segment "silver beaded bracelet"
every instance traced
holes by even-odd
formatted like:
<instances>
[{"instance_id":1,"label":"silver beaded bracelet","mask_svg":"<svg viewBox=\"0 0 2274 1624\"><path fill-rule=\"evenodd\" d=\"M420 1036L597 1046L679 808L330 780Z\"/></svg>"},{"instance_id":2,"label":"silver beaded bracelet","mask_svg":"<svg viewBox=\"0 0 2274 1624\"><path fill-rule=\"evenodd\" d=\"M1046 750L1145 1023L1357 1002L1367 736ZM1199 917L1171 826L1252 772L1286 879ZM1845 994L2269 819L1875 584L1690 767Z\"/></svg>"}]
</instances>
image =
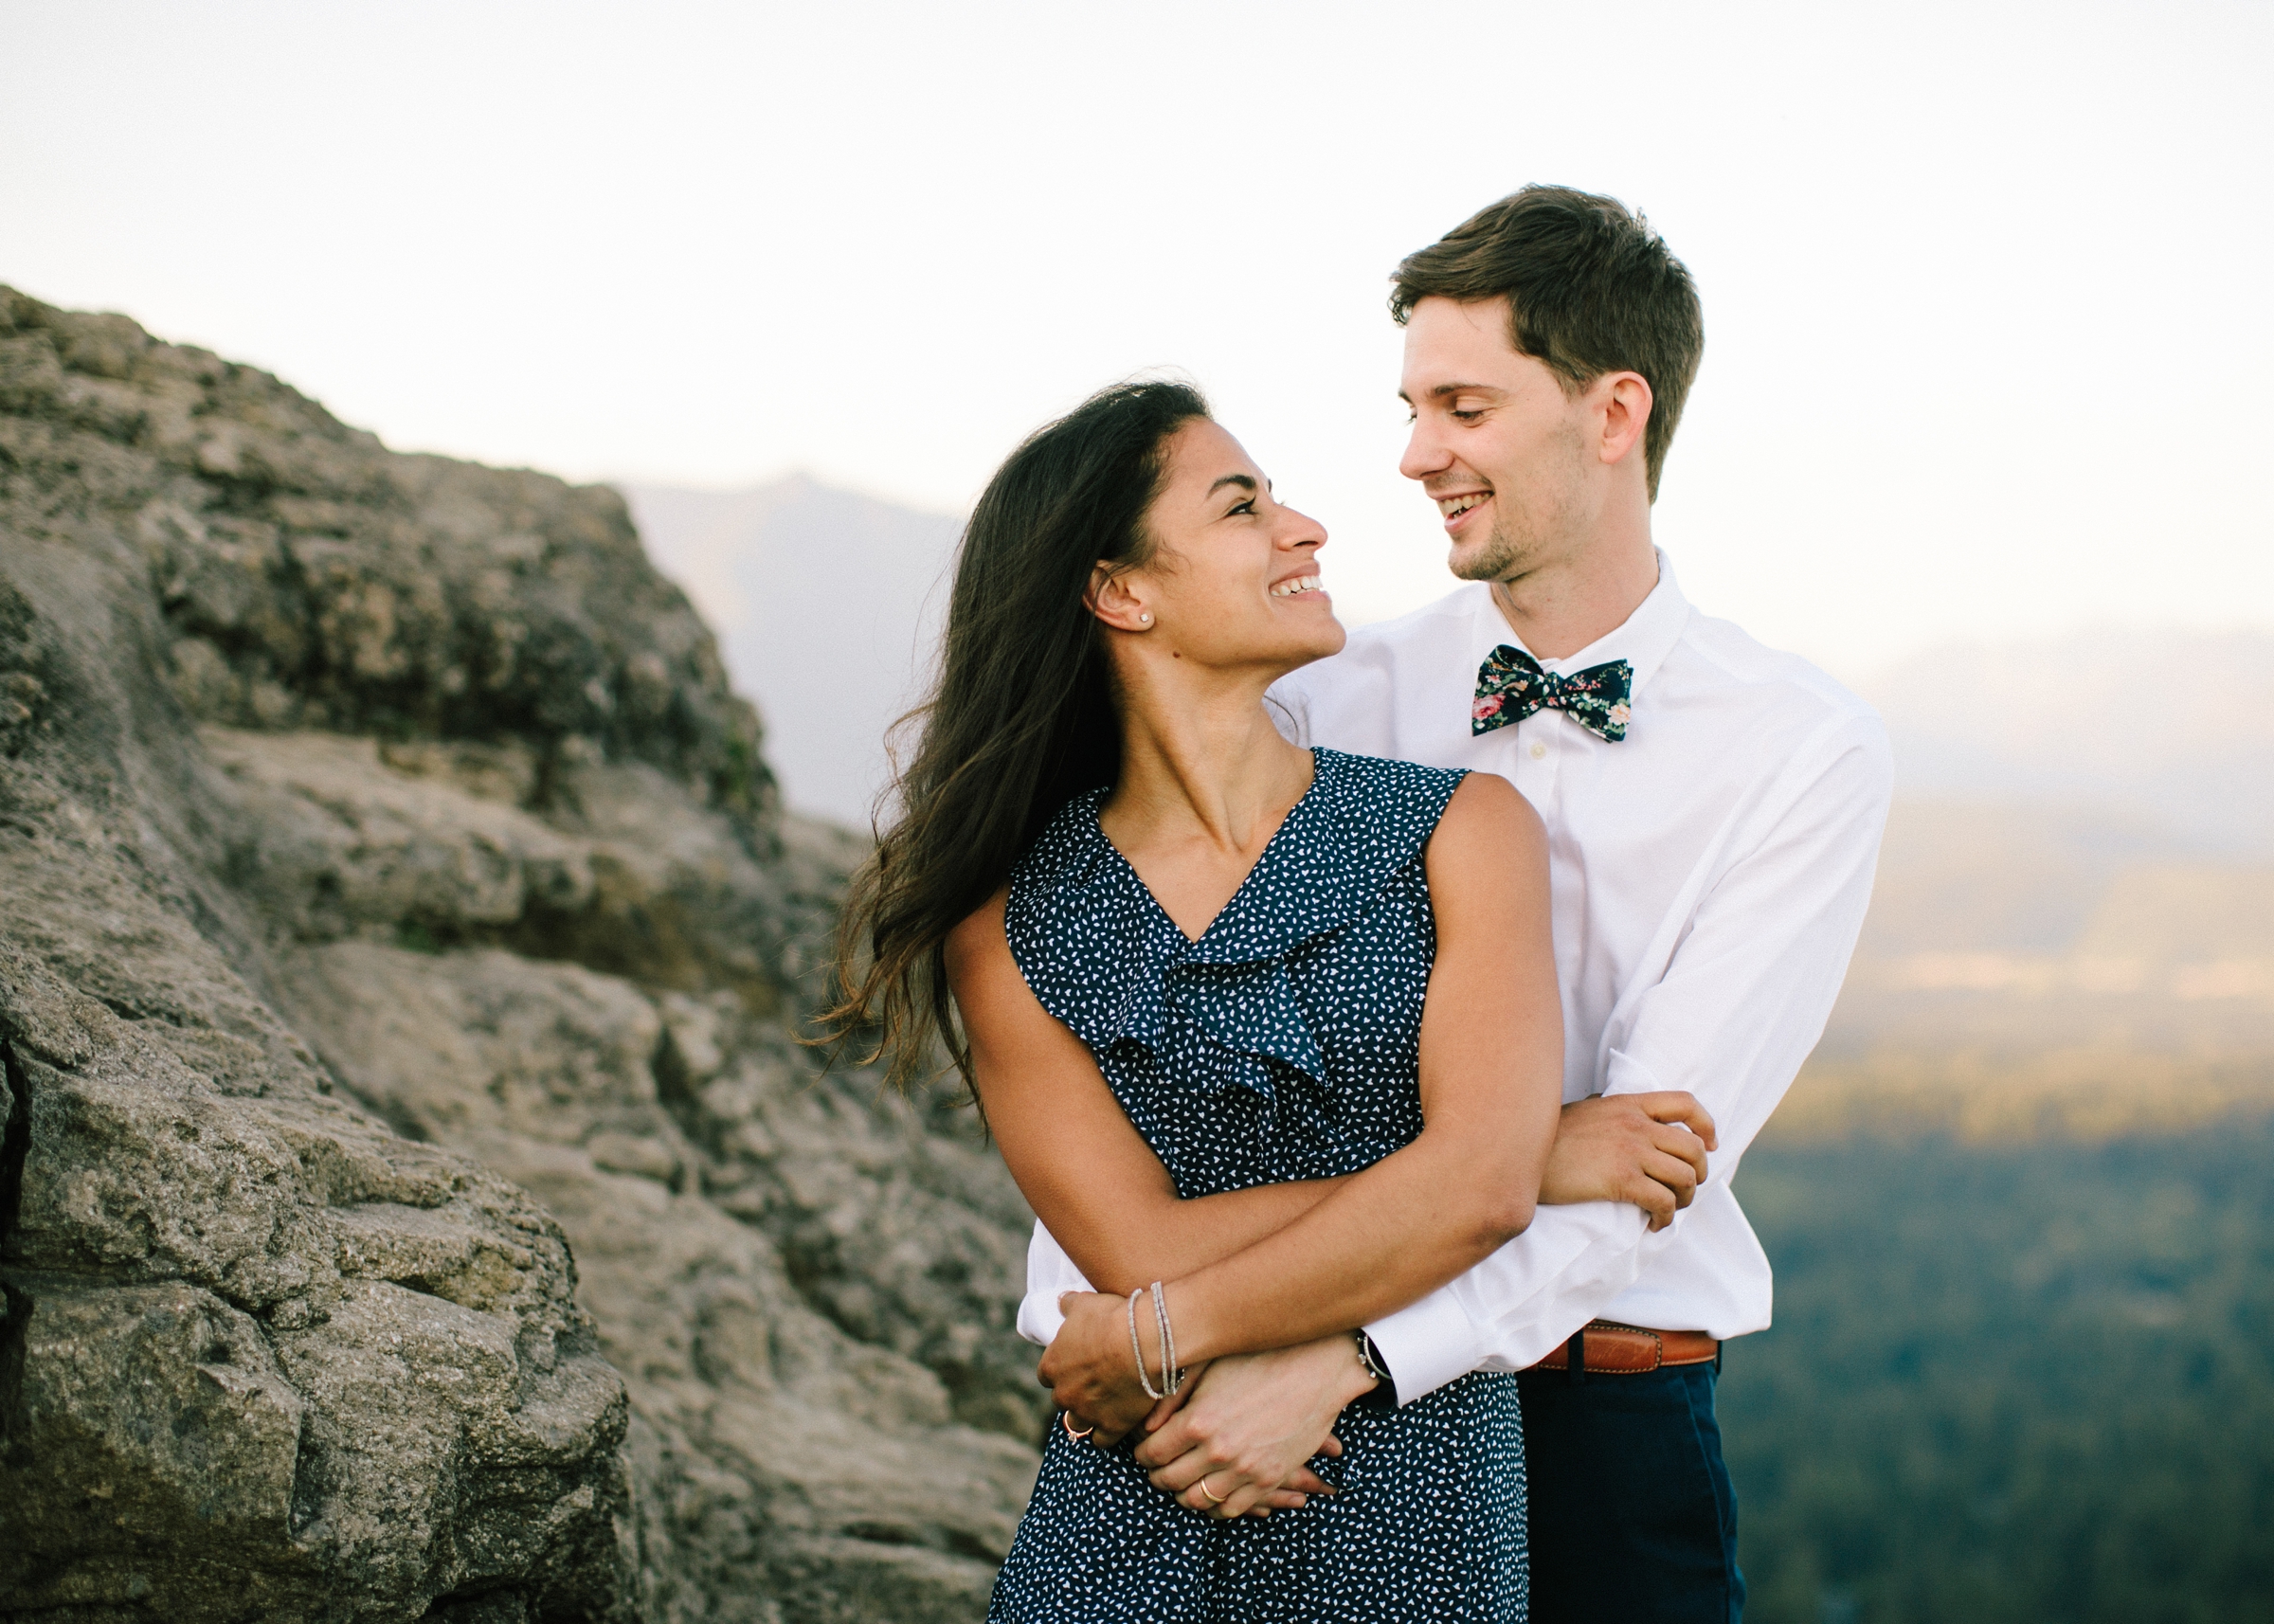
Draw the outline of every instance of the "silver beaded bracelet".
<instances>
[{"instance_id":1,"label":"silver beaded bracelet","mask_svg":"<svg viewBox=\"0 0 2274 1624\"><path fill-rule=\"evenodd\" d=\"M1128 1323L1133 1356L1142 1388L1148 1398L1157 1400L1166 1396L1154 1387L1148 1377L1143 1356L1137 1326L1136 1313L1138 1302L1145 1294L1145 1288L1138 1288L1130 1293L1128 1306Z\"/></svg>"},{"instance_id":2,"label":"silver beaded bracelet","mask_svg":"<svg viewBox=\"0 0 2274 1624\"><path fill-rule=\"evenodd\" d=\"M1128 1326L1141 1386L1148 1398L1158 1400L1180 1391L1185 1373L1176 1362L1173 1331L1166 1307L1163 1284L1156 1280L1149 1288L1155 1312L1157 1332L1161 1347L1161 1388L1156 1388L1148 1375L1143 1356L1137 1323L1138 1302L1146 1293L1147 1288L1139 1288L1130 1293L1128 1306Z\"/></svg>"},{"instance_id":3,"label":"silver beaded bracelet","mask_svg":"<svg viewBox=\"0 0 2274 1624\"><path fill-rule=\"evenodd\" d=\"M1162 1383L1166 1396L1179 1392L1185 1373L1176 1361L1173 1329L1166 1308L1164 1285L1159 1281L1154 1281L1150 1288L1156 1312L1162 1357Z\"/></svg>"}]
</instances>

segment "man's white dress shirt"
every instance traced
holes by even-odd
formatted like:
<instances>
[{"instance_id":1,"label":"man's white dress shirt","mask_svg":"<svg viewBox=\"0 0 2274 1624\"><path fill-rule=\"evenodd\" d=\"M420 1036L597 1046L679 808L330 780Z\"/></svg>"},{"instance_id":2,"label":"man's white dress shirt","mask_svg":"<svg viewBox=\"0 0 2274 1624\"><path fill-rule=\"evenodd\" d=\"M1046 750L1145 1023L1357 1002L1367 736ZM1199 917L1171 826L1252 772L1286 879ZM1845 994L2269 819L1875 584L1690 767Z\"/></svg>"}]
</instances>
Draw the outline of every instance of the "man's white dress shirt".
<instances>
[{"instance_id":1,"label":"man's white dress shirt","mask_svg":"<svg viewBox=\"0 0 2274 1624\"><path fill-rule=\"evenodd\" d=\"M1659 584L1623 625L1575 656L1542 663L1560 676L1624 658L1633 668L1628 736L1611 744L1555 709L1479 736L1470 731L1478 666L1497 644L1521 646L1484 584L1470 584L1406 618L1354 632L1342 655L1293 673L1273 689L1289 736L1305 745L1496 773L1512 783L1542 815L1549 836L1554 938L1565 1025L1564 1099L1687 1089L1713 1114L1720 1144L1694 1201L1667 1231L1648 1236L1640 1209L1613 1201L1541 1207L1527 1231L1446 1287L1368 1327L1405 1403L1473 1369L1518 1370L1537 1362L1592 1319L1731 1337L1766 1327L1771 1314L1771 1269L1729 1185L1740 1160L1823 1031L1866 911L1891 787L1891 753L1877 713L1813 666L1691 609L1661 552ZM1038 1344L1056 1334L1060 1292L1091 1289L1053 1238L1037 1225L1019 1329Z\"/></svg>"}]
</instances>

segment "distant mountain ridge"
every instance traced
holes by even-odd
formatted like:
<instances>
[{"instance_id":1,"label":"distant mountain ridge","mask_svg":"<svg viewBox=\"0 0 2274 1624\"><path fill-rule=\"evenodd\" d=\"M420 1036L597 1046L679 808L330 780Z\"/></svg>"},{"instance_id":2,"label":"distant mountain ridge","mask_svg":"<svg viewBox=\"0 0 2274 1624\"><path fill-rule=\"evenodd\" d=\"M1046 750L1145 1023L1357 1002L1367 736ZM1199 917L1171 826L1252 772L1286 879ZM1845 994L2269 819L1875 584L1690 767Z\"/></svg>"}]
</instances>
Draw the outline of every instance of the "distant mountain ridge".
<instances>
[{"instance_id":1,"label":"distant mountain ridge","mask_svg":"<svg viewBox=\"0 0 2274 1624\"><path fill-rule=\"evenodd\" d=\"M1952 642L1909 657L1861 686L1887 721L1896 750L1899 790L1906 798L2106 808L2162 822L2181 842L2223 853L2274 857L2274 631L2205 632L2151 627L2127 636L2110 628L2005 643Z\"/></svg>"},{"instance_id":2,"label":"distant mountain ridge","mask_svg":"<svg viewBox=\"0 0 2274 1624\"><path fill-rule=\"evenodd\" d=\"M922 696L946 593L945 574L963 523L956 515L920 512L820 483L802 474L752 488L724 494L634 484L620 486L658 567L679 583L719 635L723 657L739 691L757 701L767 725L767 751L789 805L866 829L874 798L890 779L885 731Z\"/></svg>"},{"instance_id":3,"label":"distant mountain ridge","mask_svg":"<svg viewBox=\"0 0 2274 1624\"><path fill-rule=\"evenodd\" d=\"M1929 1124L1969 1137L2110 1136L2274 1108L2274 634L2189 633L2157 629L2130 639L2092 632L1999 646L1951 644L1906 659L1863 688L1886 716L1896 751L1898 790L1863 938L1823 1041L1776 1122L1778 1135L1846 1134L1876 1122L1906 1134Z\"/></svg>"}]
</instances>

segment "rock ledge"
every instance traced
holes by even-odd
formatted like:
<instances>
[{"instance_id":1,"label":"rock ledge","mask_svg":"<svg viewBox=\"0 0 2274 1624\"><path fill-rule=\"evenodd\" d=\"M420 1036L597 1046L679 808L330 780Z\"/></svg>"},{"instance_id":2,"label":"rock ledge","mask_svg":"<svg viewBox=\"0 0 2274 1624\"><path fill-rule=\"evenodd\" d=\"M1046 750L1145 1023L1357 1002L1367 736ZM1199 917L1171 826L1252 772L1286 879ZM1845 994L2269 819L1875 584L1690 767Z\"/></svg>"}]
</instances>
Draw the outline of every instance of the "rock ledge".
<instances>
[{"instance_id":1,"label":"rock ledge","mask_svg":"<svg viewBox=\"0 0 2274 1624\"><path fill-rule=\"evenodd\" d=\"M1033 1475L1040 1397L1010 1328L1022 1266L1025 1209L967 1118L945 1103L888 1100L867 1074L824 1076L792 1037L857 840L778 813L755 713L728 690L709 630L647 562L618 496L532 474L394 454L265 374L0 290L0 1617L22 1621L976 1620Z\"/></svg>"}]
</instances>

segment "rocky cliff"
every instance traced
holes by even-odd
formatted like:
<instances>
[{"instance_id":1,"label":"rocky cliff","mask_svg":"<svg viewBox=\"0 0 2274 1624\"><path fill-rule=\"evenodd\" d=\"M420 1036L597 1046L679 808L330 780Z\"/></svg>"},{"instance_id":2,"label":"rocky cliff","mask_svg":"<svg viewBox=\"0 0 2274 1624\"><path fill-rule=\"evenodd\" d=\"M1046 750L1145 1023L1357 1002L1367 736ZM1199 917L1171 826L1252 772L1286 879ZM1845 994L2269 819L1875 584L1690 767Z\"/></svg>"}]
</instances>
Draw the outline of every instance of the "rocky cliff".
<instances>
[{"instance_id":1,"label":"rocky cliff","mask_svg":"<svg viewBox=\"0 0 2274 1624\"><path fill-rule=\"evenodd\" d=\"M1040 1395L1011 1328L1026 1214L966 1113L886 1096L865 1073L824 1074L794 1038L855 840L778 812L752 710L728 691L709 631L648 563L618 496L535 475L392 453L265 374L0 289L0 1048L9 1109L0 1174L0 1616L14 1620L884 1620L976 1619L1031 1481Z\"/></svg>"}]
</instances>

